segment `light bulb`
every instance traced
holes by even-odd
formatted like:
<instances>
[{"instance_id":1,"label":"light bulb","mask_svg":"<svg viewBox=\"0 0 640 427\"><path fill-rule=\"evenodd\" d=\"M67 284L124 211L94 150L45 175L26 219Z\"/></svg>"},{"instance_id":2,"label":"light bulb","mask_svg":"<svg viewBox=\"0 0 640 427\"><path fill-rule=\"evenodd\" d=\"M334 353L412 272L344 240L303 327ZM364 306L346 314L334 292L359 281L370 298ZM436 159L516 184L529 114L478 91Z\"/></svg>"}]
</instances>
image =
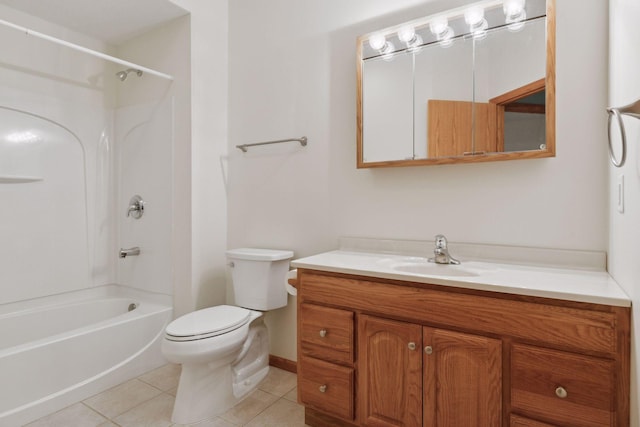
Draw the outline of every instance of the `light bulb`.
<instances>
[{"instance_id":1,"label":"light bulb","mask_svg":"<svg viewBox=\"0 0 640 427\"><path fill-rule=\"evenodd\" d=\"M525 8L525 4L526 0L504 0L503 11L507 19L516 17L523 12Z\"/></svg>"},{"instance_id":2,"label":"light bulb","mask_svg":"<svg viewBox=\"0 0 640 427\"><path fill-rule=\"evenodd\" d=\"M517 17L511 18L507 18L505 21L507 25L507 29L512 32L516 32L521 30L524 27L526 18L526 11L523 10L520 15L515 16Z\"/></svg>"},{"instance_id":3,"label":"light bulb","mask_svg":"<svg viewBox=\"0 0 640 427\"><path fill-rule=\"evenodd\" d=\"M384 46L379 50L381 54L382 54L385 56L390 56L393 52L395 48L393 44L390 42L385 42Z\"/></svg>"},{"instance_id":4,"label":"light bulb","mask_svg":"<svg viewBox=\"0 0 640 427\"><path fill-rule=\"evenodd\" d=\"M474 6L467 9L464 14L465 21L470 27L474 27L480 25L484 18L484 9L480 6Z\"/></svg>"},{"instance_id":5,"label":"light bulb","mask_svg":"<svg viewBox=\"0 0 640 427\"><path fill-rule=\"evenodd\" d=\"M448 22L447 17L443 16L441 17L437 17L433 19L430 23L430 30L432 34L438 37L440 37L448 28Z\"/></svg>"},{"instance_id":6,"label":"light bulb","mask_svg":"<svg viewBox=\"0 0 640 427\"><path fill-rule=\"evenodd\" d=\"M420 50L422 46L423 42L423 40L421 36L416 34L412 40L407 45L409 49L409 51L414 52L416 52Z\"/></svg>"},{"instance_id":7,"label":"light bulb","mask_svg":"<svg viewBox=\"0 0 640 427\"><path fill-rule=\"evenodd\" d=\"M398 36L399 40L405 43L410 43L415 39L416 35L415 31L413 27L409 25L408 25L401 27L398 32Z\"/></svg>"},{"instance_id":8,"label":"light bulb","mask_svg":"<svg viewBox=\"0 0 640 427\"><path fill-rule=\"evenodd\" d=\"M509 31L516 32L522 29L524 25L526 19L525 0L505 0L503 5L503 9L505 16L505 22Z\"/></svg>"},{"instance_id":9,"label":"light bulb","mask_svg":"<svg viewBox=\"0 0 640 427\"><path fill-rule=\"evenodd\" d=\"M369 39L369 44L372 48L376 50L380 50L384 48L386 43L386 39L384 35L379 33L377 33L372 35Z\"/></svg>"},{"instance_id":10,"label":"light bulb","mask_svg":"<svg viewBox=\"0 0 640 427\"><path fill-rule=\"evenodd\" d=\"M453 42L454 32L452 28L451 27L447 27L443 32L438 35L437 39L439 43L440 46L445 47L450 47Z\"/></svg>"}]
</instances>

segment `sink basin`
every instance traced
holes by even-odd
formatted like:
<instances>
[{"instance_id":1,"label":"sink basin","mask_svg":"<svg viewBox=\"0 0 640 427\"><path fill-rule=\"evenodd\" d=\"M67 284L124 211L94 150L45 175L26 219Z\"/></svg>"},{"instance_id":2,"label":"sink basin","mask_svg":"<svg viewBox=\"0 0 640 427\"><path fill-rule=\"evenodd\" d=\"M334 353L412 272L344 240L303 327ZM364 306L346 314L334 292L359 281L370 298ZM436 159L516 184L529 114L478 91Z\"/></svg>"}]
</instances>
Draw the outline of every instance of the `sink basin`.
<instances>
[{"instance_id":1,"label":"sink basin","mask_svg":"<svg viewBox=\"0 0 640 427\"><path fill-rule=\"evenodd\" d=\"M493 272L496 268L488 264L472 261L468 262L464 262L460 265L444 264L438 264L426 261L428 258L407 256L408 257L402 257L386 258L378 260L377 264L382 267L398 272L417 275L449 277L478 277Z\"/></svg>"},{"instance_id":2,"label":"sink basin","mask_svg":"<svg viewBox=\"0 0 640 427\"><path fill-rule=\"evenodd\" d=\"M426 262L408 262L406 263L399 263L390 267L394 270L401 272L424 275L454 277L474 277L479 276L479 272L468 269L458 265L452 265L438 264Z\"/></svg>"}]
</instances>

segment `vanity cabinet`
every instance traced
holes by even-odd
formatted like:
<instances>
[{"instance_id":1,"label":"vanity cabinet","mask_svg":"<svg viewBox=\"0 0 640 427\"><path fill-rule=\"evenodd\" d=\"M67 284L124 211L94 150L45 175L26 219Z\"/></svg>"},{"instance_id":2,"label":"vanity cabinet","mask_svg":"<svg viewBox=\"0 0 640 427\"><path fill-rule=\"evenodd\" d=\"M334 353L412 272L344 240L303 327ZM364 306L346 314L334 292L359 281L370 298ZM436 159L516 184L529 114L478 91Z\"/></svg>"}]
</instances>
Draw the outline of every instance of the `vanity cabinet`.
<instances>
[{"instance_id":1,"label":"vanity cabinet","mask_svg":"<svg viewBox=\"0 0 640 427\"><path fill-rule=\"evenodd\" d=\"M443 426L580 427L629 425L629 308L508 294L304 269L298 269L298 398L305 407L306 424L313 426Z\"/></svg>"}]
</instances>

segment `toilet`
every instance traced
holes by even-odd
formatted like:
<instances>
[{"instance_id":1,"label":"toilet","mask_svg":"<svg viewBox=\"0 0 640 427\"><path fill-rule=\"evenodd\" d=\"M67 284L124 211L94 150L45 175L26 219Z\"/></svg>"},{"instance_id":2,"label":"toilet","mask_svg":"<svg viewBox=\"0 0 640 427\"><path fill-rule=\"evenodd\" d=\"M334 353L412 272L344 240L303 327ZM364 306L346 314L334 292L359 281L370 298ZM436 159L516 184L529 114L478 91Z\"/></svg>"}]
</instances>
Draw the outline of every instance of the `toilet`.
<instances>
[{"instance_id":1,"label":"toilet","mask_svg":"<svg viewBox=\"0 0 640 427\"><path fill-rule=\"evenodd\" d=\"M177 424L191 424L220 414L228 410L249 394L268 373L269 351L268 331L263 321L263 312L287 306L286 279L293 251L243 248L226 251L232 273L232 279L236 306L220 305L195 311L173 320L166 328L162 346L163 355L171 362L183 365L171 420Z\"/></svg>"}]
</instances>

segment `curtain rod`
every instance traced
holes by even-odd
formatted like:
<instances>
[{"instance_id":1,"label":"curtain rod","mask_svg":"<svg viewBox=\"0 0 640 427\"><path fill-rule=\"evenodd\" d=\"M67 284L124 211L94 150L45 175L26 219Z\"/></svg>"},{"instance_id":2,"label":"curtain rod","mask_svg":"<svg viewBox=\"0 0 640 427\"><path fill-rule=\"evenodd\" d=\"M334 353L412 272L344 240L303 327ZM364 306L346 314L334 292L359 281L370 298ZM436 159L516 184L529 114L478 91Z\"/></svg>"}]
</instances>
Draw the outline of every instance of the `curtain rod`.
<instances>
[{"instance_id":1,"label":"curtain rod","mask_svg":"<svg viewBox=\"0 0 640 427\"><path fill-rule=\"evenodd\" d=\"M149 74L169 80L174 80L173 76L161 72L115 57L75 44L26 28L1 19L0 20L0 24L10 28L23 32L27 35L29 35L55 43L102 59L128 67L137 69Z\"/></svg>"}]
</instances>

